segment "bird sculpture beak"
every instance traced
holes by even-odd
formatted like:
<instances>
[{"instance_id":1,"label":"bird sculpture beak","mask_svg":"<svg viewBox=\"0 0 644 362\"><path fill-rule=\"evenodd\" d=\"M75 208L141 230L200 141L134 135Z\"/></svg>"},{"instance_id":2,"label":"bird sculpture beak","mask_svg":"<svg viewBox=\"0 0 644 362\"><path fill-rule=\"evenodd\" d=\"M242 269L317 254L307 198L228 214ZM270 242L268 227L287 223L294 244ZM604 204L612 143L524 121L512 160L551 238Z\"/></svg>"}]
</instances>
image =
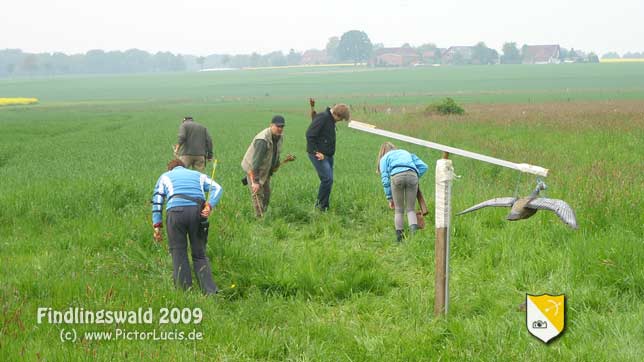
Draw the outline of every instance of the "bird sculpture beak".
<instances>
[{"instance_id":1,"label":"bird sculpture beak","mask_svg":"<svg viewBox=\"0 0 644 362\"><path fill-rule=\"evenodd\" d=\"M512 212L507 216L507 220L512 221L520 220L521 218L519 213Z\"/></svg>"}]
</instances>

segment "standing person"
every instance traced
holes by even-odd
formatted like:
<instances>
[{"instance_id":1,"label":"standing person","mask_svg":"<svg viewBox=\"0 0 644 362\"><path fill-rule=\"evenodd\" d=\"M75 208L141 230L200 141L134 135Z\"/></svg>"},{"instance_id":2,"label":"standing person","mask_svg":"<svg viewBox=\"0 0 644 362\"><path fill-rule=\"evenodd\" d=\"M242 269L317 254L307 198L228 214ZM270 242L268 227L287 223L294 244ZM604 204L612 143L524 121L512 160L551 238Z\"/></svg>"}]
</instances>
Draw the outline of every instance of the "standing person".
<instances>
[{"instance_id":1,"label":"standing person","mask_svg":"<svg viewBox=\"0 0 644 362\"><path fill-rule=\"evenodd\" d=\"M198 170L203 172L206 162L212 160L213 154L213 146L211 137L206 127L194 121L192 117L188 116L183 119L179 129L177 143L174 148L174 152L186 167Z\"/></svg>"},{"instance_id":2,"label":"standing person","mask_svg":"<svg viewBox=\"0 0 644 362\"><path fill-rule=\"evenodd\" d=\"M323 112L316 114L311 124L306 131L307 145L307 153L320 179L320 184L316 203L316 207L322 211L327 211L329 207L329 201L333 183L333 158L335 153L336 139L336 123L342 120L350 120L350 111L348 106L344 104L337 104L331 108L328 108Z\"/></svg>"},{"instance_id":3,"label":"standing person","mask_svg":"<svg viewBox=\"0 0 644 362\"><path fill-rule=\"evenodd\" d=\"M389 203L389 207L395 210L394 221L397 241L401 242L403 238L404 222L403 210L405 210L411 234L415 233L418 228L418 223L415 210L415 206L418 189L418 180L427 170L427 165L415 155L401 149L397 149L391 142L384 142L380 148L378 156L378 166L377 171L380 175L386 197Z\"/></svg>"},{"instance_id":4,"label":"standing person","mask_svg":"<svg viewBox=\"0 0 644 362\"><path fill-rule=\"evenodd\" d=\"M253 139L247 150L241 163L243 169L247 176L246 178L251 194L252 202L257 217L262 217L266 211L269 203L271 194L270 181L272 174L276 172L280 165L280 156L283 140L283 131L285 124L285 120L283 116L279 115L275 115L272 119L269 127L259 132ZM290 154L285 162L292 160Z\"/></svg>"},{"instance_id":5,"label":"standing person","mask_svg":"<svg viewBox=\"0 0 644 362\"><path fill-rule=\"evenodd\" d=\"M169 162L167 167L168 171L161 175L156 184L152 200L152 219L155 241L159 242L164 239L161 231L163 203L167 200L167 215L166 222L169 247L173 263L173 278L176 286L186 289L192 286L192 275L187 254L187 242L189 238L194 270L201 288L204 294L216 294L218 289L212 278L211 266L205 250L208 235L207 220L213 207L217 205L222 194L222 187L207 176L197 171L187 169L181 161L176 159ZM209 201L206 202L204 193L210 191Z\"/></svg>"}]
</instances>

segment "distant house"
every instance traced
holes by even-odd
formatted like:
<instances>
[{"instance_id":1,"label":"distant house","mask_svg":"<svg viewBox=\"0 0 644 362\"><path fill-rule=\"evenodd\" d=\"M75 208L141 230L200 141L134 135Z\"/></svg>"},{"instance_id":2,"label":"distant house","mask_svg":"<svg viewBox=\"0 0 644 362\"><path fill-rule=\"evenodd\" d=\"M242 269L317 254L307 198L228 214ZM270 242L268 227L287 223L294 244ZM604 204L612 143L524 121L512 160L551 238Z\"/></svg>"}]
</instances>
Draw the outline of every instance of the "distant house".
<instances>
[{"instance_id":1,"label":"distant house","mask_svg":"<svg viewBox=\"0 0 644 362\"><path fill-rule=\"evenodd\" d=\"M325 64L329 62L329 58L327 54L326 50L311 49L306 51L302 54L300 63L304 65L310 65Z\"/></svg>"},{"instance_id":2,"label":"distant house","mask_svg":"<svg viewBox=\"0 0 644 362\"><path fill-rule=\"evenodd\" d=\"M522 64L556 64L560 63L560 45L525 45L522 49Z\"/></svg>"},{"instance_id":3,"label":"distant house","mask_svg":"<svg viewBox=\"0 0 644 362\"><path fill-rule=\"evenodd\" d=\"M437 49L427 50L422 52L421 56L423 63L428 64L440 63L441 61L441 56L442 52L446 49L435 48Z\"/></svg>"},{"instance_id":4,"label":"distant house","mask_svg":"<svg viewBox=\"0 0 644 362\"><path fill-rule=\"evenodd\" d=\"M379 66L409 66L420 63L421 56L414 48L400 47L398 48L381 48L376 50L374 56L371 61L372 65Z\"/></svg>"},{"instance_id":5,"label":"distant house","mask_svg":"<svg viewBox=\"0 0 644 362\"><path fill-rule=\"evenodd\" d=\"M441 56L441 64L472 64L474 50L474 46L452 46L443 52Z\"/></svg>"}]
</instances>

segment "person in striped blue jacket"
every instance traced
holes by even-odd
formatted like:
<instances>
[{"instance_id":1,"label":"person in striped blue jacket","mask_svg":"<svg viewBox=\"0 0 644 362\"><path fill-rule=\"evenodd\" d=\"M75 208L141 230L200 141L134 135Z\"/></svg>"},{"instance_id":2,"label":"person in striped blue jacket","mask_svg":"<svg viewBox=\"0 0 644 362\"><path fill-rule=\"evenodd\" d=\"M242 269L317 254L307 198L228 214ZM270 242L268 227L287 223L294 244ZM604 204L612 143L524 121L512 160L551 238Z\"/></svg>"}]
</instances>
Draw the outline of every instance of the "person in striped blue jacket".
<instances>
[{"instance_id":1,"label":"person in striped blue jacket","mask_svg":"<svg viewBox=\"0 0 644 362\"><path fill-rule=\"evenodd\" d=\"M166 203L167 216L166 221L169 247L173 263L173 280L178 287L185 289L192 287L192 275L187 254L187 244L189 239L194 270L201 288L205 294L216 294L218 289L212 277L211 265L205 250L208 234L208 218L212 210L218 203L222 194L222 187L207 176L197 171L186 169L181 160L171 160L167 167L168 171L161 175L157 181L152 199L152 219L155 241L160 242L164 239L161 232L162 224L163 203ZM209 200L205 201L206 193L210 190Z\"/></svg>"},{"instance_id":2,"label":"person in striped blue jacket","mask_svg":"<svg viewBox=\"0 0 644 362\"><path fill-rule=\"evenodd\" d=\"M427 171L428 167L421 159L405 150L397 149L391 142L386 142L381 145L378 157L377 170L384 188L384 192L390 208L395 210L394 220L396 233L396 238L398 242L402 241L404 228L404 219L403 210L406 212L409 225L410 233L415 233L418 228L418 223L415 208L419 178Z\"/></svg>"}]
</instances>

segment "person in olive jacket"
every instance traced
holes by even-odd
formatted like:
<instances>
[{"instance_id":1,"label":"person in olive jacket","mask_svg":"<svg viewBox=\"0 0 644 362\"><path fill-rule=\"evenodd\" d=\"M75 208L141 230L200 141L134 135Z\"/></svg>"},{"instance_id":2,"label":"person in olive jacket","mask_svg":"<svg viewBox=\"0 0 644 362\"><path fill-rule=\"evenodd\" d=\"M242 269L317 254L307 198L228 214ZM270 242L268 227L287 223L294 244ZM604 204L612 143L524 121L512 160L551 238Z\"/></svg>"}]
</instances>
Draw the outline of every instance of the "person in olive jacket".
<instances>
[{"instance_id":1,"label":"person in olive jacket","mask_svg":"<svg viewBox=\"0 0 644 362\"><path fill-rule=\"evenodd\" d=\"M337 104L329 109L328 106L324 112L316 114L311 124L306 132L307 144L307 153L319 177L320 182L316 204L316 207L322 211L327 211L329 207L329 200L333 182L333 158L335 153L336 133L336 123L342 120L350 120L350 112L349 107L345 104Z\"/></svg>"},{"instance_id":2,"label":"person in olive jacket","mask_svg":"<svg viewBox=\"0 0 644 362\"><path fill-rule=\"evenodd\" d=\"M276 115L272 118L270 126L257 134L253 139L247 150L241 163L242 168L246 174L246 181L251 193L252 202L257 217L262 217L267 210L269 204L271 193L270 181L273 174L280 166L280 155L283 142L283 134L285 123L284 117L280 115Z\"/></svg>"},{"instance_id":3,"label":"person in olive jacket","mask_svg":"<svg viewBox=\"0 0 644 362\"><path fill-rule=\"evenodd\" d=\"M194 121L193 117L187 116L183 120L178 133L178 140L174 147L174 154L184 163L185 167L197 170L203 173L207 161L211 161L213 157L213 142L208 130L206 127Z\"/></svg>"}]
</instances>

